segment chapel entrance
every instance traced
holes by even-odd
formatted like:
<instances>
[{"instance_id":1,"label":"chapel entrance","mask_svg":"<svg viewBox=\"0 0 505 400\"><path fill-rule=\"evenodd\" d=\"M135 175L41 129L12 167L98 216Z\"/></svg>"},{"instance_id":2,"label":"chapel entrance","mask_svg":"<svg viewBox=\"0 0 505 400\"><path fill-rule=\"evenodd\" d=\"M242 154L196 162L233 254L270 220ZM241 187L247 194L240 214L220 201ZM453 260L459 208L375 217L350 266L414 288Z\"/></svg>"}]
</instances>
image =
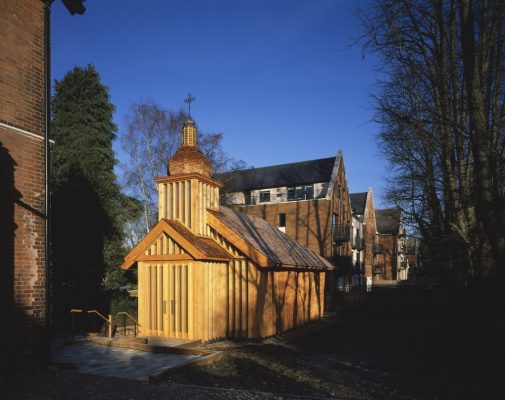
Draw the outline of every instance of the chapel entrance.
<instances>
[{"instance_id":1,"label":"chapel entrance","mask_svg":"<svg viewBox=\"0 0 505 400\"><path fill-rule=\"evenodd\" d=\"M189 273L190 267L187 265L177 265L167 264L163 265L147 266L146 298L148 299L146 306L147 335L173 338L189 339L189 335L191 307L189 301L190 274Z\"/></svg>"}]
</instances>

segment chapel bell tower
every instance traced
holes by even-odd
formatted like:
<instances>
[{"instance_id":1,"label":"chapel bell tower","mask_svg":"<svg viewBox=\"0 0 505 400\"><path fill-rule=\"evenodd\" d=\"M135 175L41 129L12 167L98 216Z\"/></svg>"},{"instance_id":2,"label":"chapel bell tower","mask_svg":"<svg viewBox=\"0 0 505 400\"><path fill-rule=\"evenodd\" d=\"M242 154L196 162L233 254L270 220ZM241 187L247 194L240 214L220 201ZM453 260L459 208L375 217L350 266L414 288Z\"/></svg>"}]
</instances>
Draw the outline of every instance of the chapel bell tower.
<instances>
[{"instance_id":1,"label":"chapel bell tower","mask_svg":"<svg viewBox=\"0 0 505 400\"><path fill-rule=\"evenodd\" d=\"M196 235L209 236L206 218L208 209L219 210L219 190L223 185L211 178L212 170L211 163L197 146L197 129L195 123L189 114L183 128L183 137L179 148L168 163L168 176L154 179L158 186L159 204L159 219L175 219L182 223Z\"/></svg>"}]
</instances>

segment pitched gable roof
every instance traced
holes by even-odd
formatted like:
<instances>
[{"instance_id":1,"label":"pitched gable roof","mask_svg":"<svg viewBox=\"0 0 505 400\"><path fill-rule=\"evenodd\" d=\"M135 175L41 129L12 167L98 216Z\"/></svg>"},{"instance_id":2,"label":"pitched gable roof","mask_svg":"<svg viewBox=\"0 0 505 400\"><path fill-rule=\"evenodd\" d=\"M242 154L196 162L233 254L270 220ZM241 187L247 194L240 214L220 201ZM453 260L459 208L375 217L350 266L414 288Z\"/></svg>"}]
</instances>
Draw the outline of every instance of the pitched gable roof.
<instances>
[{"instance_id":1,"label":"pitched gable roof","mask_svg":"<svg viewBox=\"0 0 505 400\"><path fill-rule=\"evenodd\" d=\"M361 215L363 215L365 211L367 198L367 192L362 192L358 193L352 193L349 195L351 203L351 208L355 210L356 214Z\"/></svg>"},{"instance_id":2,"label":"pitched gable roof","mask_svg":"<svg viewBox=\"0 0 505 400\"><path fill-rule=\"evenodd\" d=\"M207 210L213 216L234 232L257 251L265 255L270 262L269 264L259 266L281 266L301 268L333 269L330 263L273 226L269 224L261 218L255 217L242 212L233 210L227 207L220 207L220 211ZM219 230L218 224L213 225ZM209 222L212 227L212 217Z\"/></svg>"},{"instance_id":3,"label":"pitched gable roof","mask_svg":"<svg viewBox=\"0 0 505 400\"><path fill-rule=\"evenodd\" d=\"M377 232L380 234L398 234L400 230L401 222L401 210L398 208L394 208L388 209L375 210Z\"/></svg>"},{"instance_id":4,"label":"pitched gable roof","mask_svg":"<svg viewBox=\"0 0 505 400\"><path fill-rule=\"evenodd\" d=\"M233 257L230 254L210 238L204 238L196 236L182 224L175 220L162 219L155 226L129 253L125 258L124 262L120 267L126 269L131 267L138 260L155 258L160 259L168 259L169 257L181 259L215 260L228 261ZM186 253L182 254L171 255L145 256L144 253L162 234L166 234L185 250Z\"/></svg>"},{"instance_id":5,"label":"pitched gable roof","mask_svg":"<svg viewBox=\"0 0 505 400\"><path fill-rule=\"evenodd\" d=\"M213 240L209 238L205 238L194 235L190 230L177 220L165 220L168 224L197 249L200 251L205 258L222 259L232 259L231 255Z\"/></svg>"},{"instance_id":6,"label":"pitched gable roof","mask_svg":"<svg viewBox=\"0 0 505 400\"><path fill-rule=\"evenodd\" d=\"M307 184L317 182L329 182L331 178L336 158L336 157L327 158L256 168L217 174L213 177L224 184L223 193L237 192L246 190L267 188Z\"/></svg>"}]
</instances>

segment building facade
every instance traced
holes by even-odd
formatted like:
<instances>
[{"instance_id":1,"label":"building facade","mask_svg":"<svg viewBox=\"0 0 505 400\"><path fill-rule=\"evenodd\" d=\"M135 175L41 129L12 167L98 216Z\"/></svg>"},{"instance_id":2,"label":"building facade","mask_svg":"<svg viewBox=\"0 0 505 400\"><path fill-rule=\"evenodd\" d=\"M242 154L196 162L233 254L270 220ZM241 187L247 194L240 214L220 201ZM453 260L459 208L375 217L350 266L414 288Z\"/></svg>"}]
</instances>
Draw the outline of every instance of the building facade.
<instances>
[{"instance_id":1,"label":"building facade","mask_svg":"<svg viewBox=\"0 0 505 400\"><path fill-rule=\"evenodd\" d=\"M373 274L374 276L374 281L398 281L408 279L408 271L409 267L407 255L407 239L405 230L402 221L400 209L395 208L391 209L375 210L377 231L377 238L375 244L375 258Z\"/></svg>"},{"instance_id":2,"label":"building facade","mask_svg":"<svg viewBox=\"0 0 505 400\"><path fill-rule=\"evenodd\" d=\"M3 0L0 4L0 119L0 303L0 347L1 359L10 362L9 354L30 355L45 348L44 344L46 327L46 171L45 162L47 149L46 132L46 61L45 57L46 7L45 2L38 0Z\"/></svg>"},{"instance_id":3,"label":"building facade","mask_svg":"<svg viewBox=\"0 0 505 400\"><path fill-rule=\"evenodd\" d=\"M323 317L325 273L333 268L327 261L262 219L219 205L221 183L211 176L211 164L197 147L196 128L192 120L188 120L184 127L183 143L169 163L168 176L157 179L159 199L159 222L151 231L126 257L122 268L138 267L138 313L141 333L148 336L208 340L226 337L259 338L273 335Z\"/></svg>"},{"instance_id":4,"label":"building facade","mask_svg":"<svg viewBox=\"0 0 505 400\"><path fill-rule=\"evenodd\" d=\"M361 278L362 283L366 283L368 286L372 284L373 277L374 255L375 245L377 238L377 232L372 188L369 188L367 192L355 193L350 193L350 198L353 216L353 259L360 264Z\"/></svg>"},{"instance_id":5,"label":"building facade","mask_svg":"<svg viewBox=\"0 0 505 400\"><path fill-rule=\"evenodd\" d=\"M343 155L340 150L335 157L223 173L215 176L224 184L220 203L242 211L250 215L260 217L303 245L325 258L336 268L328 275L326 291L328 305L333 304L335 291L348 289L357 278L360 265L352 263L352 214Z\"/></svg>"}]
</instances>

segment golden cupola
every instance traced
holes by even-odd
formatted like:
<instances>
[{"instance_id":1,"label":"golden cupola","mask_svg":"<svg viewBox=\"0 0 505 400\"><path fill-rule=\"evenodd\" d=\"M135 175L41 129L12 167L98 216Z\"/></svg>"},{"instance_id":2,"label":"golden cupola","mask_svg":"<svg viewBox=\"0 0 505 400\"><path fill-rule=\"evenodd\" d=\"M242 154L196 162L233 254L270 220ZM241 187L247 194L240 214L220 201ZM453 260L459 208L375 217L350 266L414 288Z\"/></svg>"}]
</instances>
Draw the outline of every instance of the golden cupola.
<instances>
[{"instance_id":1,"label":"golden cupola","mask_svg":"<svg viewBox=\"0 0 505 400\"><path fill-rule=\"evenodd\" d=\"M219 211L219 190L223 185L211 177L212 169L212 164L197 146L197 131L195 122L189 116L183 127L183 137L178 150L168 162L168 176L155 179L158 186L159 203L158 214L159 219L177 220L187 227L193 234L201 236L208 236L207 221L207 209Z\"/></svg>"},{"instance_id":2,"label":"golden cupola","mask_svg":"<svg viewBox=\"0 0 505 400\"><path fill-rule=\"evenodd\" d=\"M168 176L191 174L195 173L200 174L206 177L210 177L212 172L212 166L210 161L205 156L198 147L197 142L197 129L195 123L189 116L183 127L183 138L180 147L169 162L168 165Z\"/></svg>"}]
</instances>

